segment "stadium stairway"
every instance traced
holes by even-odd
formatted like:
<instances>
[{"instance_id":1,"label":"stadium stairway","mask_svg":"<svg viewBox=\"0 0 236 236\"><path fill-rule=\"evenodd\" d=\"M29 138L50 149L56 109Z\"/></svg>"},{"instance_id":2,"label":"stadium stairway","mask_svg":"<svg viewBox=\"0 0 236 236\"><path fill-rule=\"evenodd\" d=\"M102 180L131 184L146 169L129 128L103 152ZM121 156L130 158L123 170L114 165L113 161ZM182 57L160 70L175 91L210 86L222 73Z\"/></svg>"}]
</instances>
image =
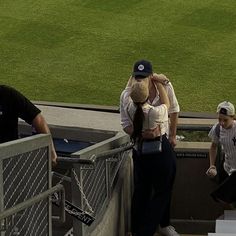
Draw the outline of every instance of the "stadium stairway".
<instances>
[{"instance_id":1,"label":"stadium stairway","mask_svg":"<svg viewBox=\"0 0 236 236\"><path fill-rule=\"evenodd\" d=\"M216 219L215 233L208 233L208 236L236 236L236 210L225 210L223 215Z\"/></svg>"}]
</instances>

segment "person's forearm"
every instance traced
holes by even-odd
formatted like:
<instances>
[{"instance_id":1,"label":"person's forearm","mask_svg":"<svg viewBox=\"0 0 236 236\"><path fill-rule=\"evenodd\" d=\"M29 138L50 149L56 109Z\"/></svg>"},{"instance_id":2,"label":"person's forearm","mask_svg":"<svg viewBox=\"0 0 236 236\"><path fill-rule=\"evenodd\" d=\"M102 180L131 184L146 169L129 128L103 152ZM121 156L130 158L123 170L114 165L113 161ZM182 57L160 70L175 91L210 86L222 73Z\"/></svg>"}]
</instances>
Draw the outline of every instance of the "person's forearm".
<instances>
[{"instance_id":1,"label":"person's forearm","mask_svg":"<svg viewBox=\"0 0 236 236\"><path fill-rule=\"evenodd\" d=\"M177 130L178 118L178 114L177 112L175 113L171 113L170 116L170 123L169 136L171 136L175 137L176 135Z\"/></svg>"},{"instance_id":2,"label":"person's forearm","mask_svg":"<svg viewBox=\"0 0 236 236\"><path fill-rule=\"evenodd\" d=\"M33 127L34 127L36 132L39 133L43 133L48 134L46 133L50 134L50 131L48 126L44 118L41 114L38 114L34 119L32 123Z\"/></svg>"},{"instance_id":3,"label":"person's forearm","mask_svg":"<svg viewBox=\"0 0 236 236\"><path fill-rule=\"evenodd\" d=\"M214 178L217 174L217 169L215 165L217 152L217 144L216 144L212 142L209 152L209 160L210 162L208 170L207 169L206 173L210 178Z\"/></svg>"},{"instance_id":4,"label":"person's forearm","mask_svg":"<svg viewBox=\"0 0 236 236\"><path fill-rule=\"evenodd\" d=\"M34 119L32 123L32 124L34 128L37 133L47 134L51 134L50 130L47 124L47 123L44 118L41 114L38 114ZM51 143L52 157L51 155L53 163L56 164L57 155L56 152L53 142L52 137L51 138Z\"/></svg>"},{"instance_id":5,"label":"person's forearm","mask_svg":"<svg viewBox=\"0 0 236 236\"><path fill-rule=\"evenodd\" d=\"M210 166L215 165L217 152L217 145L213 143L212 142L209 152L209 156Z\"/></svg>"},{"instance_id":6,"label":"person's forearm","mask_svg":"<svg viewBox=\"0 0 236 236\"><path fill-rule=\"evenodd\" d=\"M131 136L133 132L133 126L126 126L123 130L129 135Z\"/></svg>"}]
</instances>

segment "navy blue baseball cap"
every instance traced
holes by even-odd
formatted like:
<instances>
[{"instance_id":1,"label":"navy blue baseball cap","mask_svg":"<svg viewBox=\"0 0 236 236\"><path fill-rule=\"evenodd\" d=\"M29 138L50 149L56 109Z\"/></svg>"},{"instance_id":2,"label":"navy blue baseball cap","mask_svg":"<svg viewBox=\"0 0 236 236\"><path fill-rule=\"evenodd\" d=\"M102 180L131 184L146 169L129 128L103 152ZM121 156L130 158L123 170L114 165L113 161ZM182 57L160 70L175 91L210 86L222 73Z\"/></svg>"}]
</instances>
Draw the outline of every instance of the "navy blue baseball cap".
<instances>
[{"instance_id":1,"label":"navy blue baseball cap","mask_svg":"<svg viewBox=\"0 0 236 236\"><path fill-rule=\"evenodd\" d=\"M135 63L133 69L133 74L131 74L135 77L139 77L138 76L142 77L146 77L152 74L153 72L152 66L151 62L150 62L146 60L140 60L136 62Z\"/></svg>"}]
</instances>

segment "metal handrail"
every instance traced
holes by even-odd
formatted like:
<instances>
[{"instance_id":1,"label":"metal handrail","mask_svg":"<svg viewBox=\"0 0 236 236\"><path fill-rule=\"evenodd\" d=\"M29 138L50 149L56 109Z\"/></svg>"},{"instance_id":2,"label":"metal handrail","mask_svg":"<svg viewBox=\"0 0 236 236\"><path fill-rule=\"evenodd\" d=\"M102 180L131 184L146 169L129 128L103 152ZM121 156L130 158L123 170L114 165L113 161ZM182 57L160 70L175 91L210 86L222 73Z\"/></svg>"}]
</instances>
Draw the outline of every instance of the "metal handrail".
<instances>
[{"instance_id":1,"label":"metal handrail","mask_svg":"<svg viewBox=\"0 0 236 236\"><path fill-rule=\"evenodd\" d=\"M116 148L111 150L105 151L96 155L92 155L91 160L94 164L97 161L106 159L110 158L110 156L132 149L134 145L133 143L129 143L129 144L123 147Z\"/></svg>"},{"instance_id":2,"label":"metal handrail","mask_svg":"<svg viewBox=\"0 0 236 236\"><path fill-rule=\"evenodd\" d=\"M60 184L57 185L41 193L36 196L25 201L16 205L16 206L10 208L0 213L0 221L13 215L29 207L42 200L46 198L52 194L56 192L61 191L62 193L61 219L62 222L65 222L65 193L64 186Z\"/></svg>"},{"instance_id":3,"label":"metal handrail","mask_svg":"<svg viewBox=\"0 0 236 236\"><path fill-rule=\"evenodd\" d=\"M94 154L88 159L84 159L68 157L62 157L58 156L57 161L60 162L65 162L73 164L77 163L79 164L83 164L94 165L96 161L102 160L110 158L111 155L114 155L119 153L125 151L132 149L134 145L133 143L129 143L129 144L123 147L116 148L102 152L98 154Z\"/></svg>"}]
</instances>

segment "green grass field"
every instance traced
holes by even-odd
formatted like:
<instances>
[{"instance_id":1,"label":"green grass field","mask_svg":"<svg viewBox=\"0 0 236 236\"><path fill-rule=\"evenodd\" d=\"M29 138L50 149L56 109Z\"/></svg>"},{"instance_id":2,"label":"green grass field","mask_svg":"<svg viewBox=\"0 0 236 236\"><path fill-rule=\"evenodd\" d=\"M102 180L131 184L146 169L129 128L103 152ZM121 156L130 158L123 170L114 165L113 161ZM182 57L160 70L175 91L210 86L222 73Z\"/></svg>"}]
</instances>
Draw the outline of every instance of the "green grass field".
<instances>
[{"instance_id":1,"label":"green grass field","mask_svg":"<svg viewBox=\"0 0 236 236\"><path fill-rule=\"evenodd\" d=\"M118 105L120 93L124 87L131 72L133 63L142 57L153 62L155 72L166 74L173 83L182 111L205 111L214 112L217 104L223 100L229 100L236 105L236 98L235 94L236 84L236 0L118 0L114 1L110 0L1 0L0 5L0 83L14 86L33 100L109 105Z\"/></svg>"}]
</instances>

